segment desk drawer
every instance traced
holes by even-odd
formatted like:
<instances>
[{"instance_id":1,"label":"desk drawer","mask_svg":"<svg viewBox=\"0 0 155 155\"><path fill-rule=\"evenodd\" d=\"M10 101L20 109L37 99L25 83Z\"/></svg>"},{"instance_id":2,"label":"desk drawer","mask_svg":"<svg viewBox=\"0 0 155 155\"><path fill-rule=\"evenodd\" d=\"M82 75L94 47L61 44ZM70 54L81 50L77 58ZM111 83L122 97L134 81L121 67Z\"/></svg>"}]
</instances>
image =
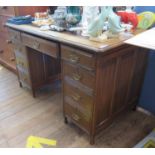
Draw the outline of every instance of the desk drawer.
<instances>
[{"instance_id":1,"label":"desk drawer","mask_svg":"<svg viewBox=\"0 0 155 155\"><path fill-rule=\"evenodd\" d=\"M91 120L87 118L88 117L84 115L79 112L79 111L68 104L64 103L64 111L65 115L66 115L70 118L78 125L83 129L87 131L90 131L90 122Z\"/></svg>"},{"instance_id":2,"label":"desk drawer","mask_svg":"<svg viewBox=\"0 0 155 155\"><path fill-rule=\"evenodd\" d=\"M89 70L94 70L95 68L95 59L93 54L89 54L81 50L67 46L63 45L62 44L61 49L62 59L66 60L74 64L77 64Z\"/></svg>"},{"instance_id":3,"label":"desk drawer","mask_svg":"<svg viewBox=\"0 0 155 155\"><path fill-rule=\"evenodd\" d=\"M74 80L79 82L88 87L92 89L94 89L95 77L94 73L85 69L82 68L76 65L65 62L63 64L63 73L64 75L62 76L68 76Z\"/></svg>"},{"instance_id":4,"label":"desk drawer","mask_svg":"<svg viewBox=\"0 0 155 155\"><path fill-rule=\"evenodd\" d=\"M22 34L22 40L25 45L31 48L39 51L48 55L56 58L57 56L58 58L59 47L58 49L58 44L54 42L43 39L33 36L23 33Z\"/></svg>"},{"instance_id":5,"label":"desk drawer","mask_svg":"<svg viewBox=\"0 0 155 155\"><path fill-rule=\"evenodd\" d=\"M12 43L21 42L21 36L20 32L9 28L8 30L10 38L10 41L14 42Z\"/></svg>"},{"instance_id":6,"label":"desk drawer","mask_svg":"<svg viewBox=\"0 0 155 155\"><path fill-rule=\"evenodd\" d=\"M64 98L65 102L69 104L73 107L77 109L83 114L89 117L90 118L92 114L93 98L93 97L88 95L76 88L66 83L64 83Z\"/></svg>"}]
</instances>

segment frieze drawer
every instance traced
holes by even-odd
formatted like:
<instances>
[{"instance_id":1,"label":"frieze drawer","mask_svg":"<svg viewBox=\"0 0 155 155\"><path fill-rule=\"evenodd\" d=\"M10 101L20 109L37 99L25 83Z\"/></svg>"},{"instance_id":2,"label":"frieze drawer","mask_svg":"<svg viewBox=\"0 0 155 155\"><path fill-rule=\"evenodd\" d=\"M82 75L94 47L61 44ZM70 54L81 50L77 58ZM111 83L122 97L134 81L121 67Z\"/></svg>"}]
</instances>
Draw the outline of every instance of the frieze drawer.
<instances>
[{"instance_id":1,"label":"frieze drawer","mask_svg":"<svg viewBox=\"0 0 155 155\"><path fill-rule=\"evenodd\" d=\"M61 51L62 59L69 61L71 63L79 65L88 70L94 71L95 69L95 60L94 55L83 51L78 49L63 45L61 45Z\"/></svg>"},{"instance_id":2,"label":"frieze drawer","mask_svg":"<svg viewBox=\"0 0 155 155\"><path fill-rule=\"evenodd\" d=\"M42 51L41 52L53 57L57 58L59 56L59 52L58 43L53 42L43 39L30 35L23 33L22 34L22 40L25 45L29 47L38 51Z\"/></svg>"}]
</instances>

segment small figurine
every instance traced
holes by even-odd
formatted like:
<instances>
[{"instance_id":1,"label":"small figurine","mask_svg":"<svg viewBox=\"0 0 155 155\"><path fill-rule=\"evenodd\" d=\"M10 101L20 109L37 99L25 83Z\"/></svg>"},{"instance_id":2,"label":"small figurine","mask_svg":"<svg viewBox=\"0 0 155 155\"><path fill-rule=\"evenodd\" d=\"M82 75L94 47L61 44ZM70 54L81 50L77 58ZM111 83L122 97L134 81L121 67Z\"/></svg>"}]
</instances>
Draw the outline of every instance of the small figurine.
<instances>
[{"instance_id":1,"label":"small figurine","mask_svg":"<svg viewBox=\"0 0 155 155\"><path fill-rule=\"evenodd\" d=\"M98 16L98 17L93 20L90 24L89 26L88 24L88 34L93 37L96 37L102 34L102 30L104 25L104 23L106 20L108 16L110 9L109 11L110 7L106 6L103 7L101 7L101 12Z\"/></svg>"},{"instance_id":2,"label":"small figurine","mask_svg":"<svg viewBox=\"0 0 155 155\"><path fill-rule=\"evenodd\" d=\"M101 7L101 12L98 17L94 19L88 27L88 33L90 36L91 37L96 37L101 36L103 28L104 25L106 20L108 20L108 29L111 34L116 34L124 30L123 29L121 26L121 24L120 17L116 15L113 11L113 7L111 6L103 6L105 7Z\"/></svg>"},{"instance_id":3,"label":"small figurine","mask_svg":"<svg viewBox=\"0 0 155 155\"><path fill-rule=\"evenodd\" d=\"M113 34L118 34L118 33L123 31L124 30L121 26L121 21L119 16L113 12L112 7L110 7L109 11L110 9L109 13L108 18L109 31Z\"/></svg>"},{"instance_id":4,"label":"small figurine","mask_svg":"<svg viewBox=\"0 0 155 155\"><path fill-rule=\"evenodd\" d=\"M81 24L83 28L82 35L85 36L89 36L88 33L88 24L89 26L91 22L92 23L93 20L98 16L99 12L99 7L97 6L84 6L83 8L83 12L82 17Z\"/></svg>"}]
</instances>

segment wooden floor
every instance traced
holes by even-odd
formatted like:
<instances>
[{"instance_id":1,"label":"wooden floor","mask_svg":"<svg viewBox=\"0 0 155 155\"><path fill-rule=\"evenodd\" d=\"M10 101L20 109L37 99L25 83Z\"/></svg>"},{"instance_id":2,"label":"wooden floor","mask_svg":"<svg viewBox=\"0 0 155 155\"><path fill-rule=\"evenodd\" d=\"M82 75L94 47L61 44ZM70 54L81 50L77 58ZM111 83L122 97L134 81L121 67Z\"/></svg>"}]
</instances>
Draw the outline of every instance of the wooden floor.
<instances>
[{"instance_id":1,"label":"wooden floor","mask_svg":"<svg viewBox=\"0 0 155 155\"><path fill-rule=\"evenodd\" d=\"M38 91L36 99L33 98L29 91L20 88L18 84L17 77L12 73L1 66L0 67L0 147L25 147L26 142L27 138L31 135L57 140L57 147L133 147L138 141L151 131L154 126L155 128L155 118L146 115L140 112L134 112L132 111L125 113L121 116L111 125L97 136L96 140L96 144L93 146L89 146L89 137L81 130L71 123L68 125L64 124L63 120L62 111L62 96L60 92L60 85L56 84L49 88Z\"/></svg>"}]
</instances>

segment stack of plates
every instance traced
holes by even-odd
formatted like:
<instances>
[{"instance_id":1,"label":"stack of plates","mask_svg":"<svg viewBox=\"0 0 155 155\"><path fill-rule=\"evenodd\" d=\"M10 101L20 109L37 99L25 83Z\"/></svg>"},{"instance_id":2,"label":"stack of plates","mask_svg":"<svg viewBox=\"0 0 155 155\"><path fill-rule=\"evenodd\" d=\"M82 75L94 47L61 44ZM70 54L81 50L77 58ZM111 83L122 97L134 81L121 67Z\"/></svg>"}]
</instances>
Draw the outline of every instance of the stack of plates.
<instances>
[{"instance_id":1,"label":"stack of plates","mask_svg":"<svg viewBox=\"0 0 155 155\"><path fill-rule=\"evenodd\" d=\"M148 12L143 12L139 14L138 15L138 28L145 29L147 29L153 26L155 22L155 14L152 12L146 11Z\"/></svg>"}]
</instances>

